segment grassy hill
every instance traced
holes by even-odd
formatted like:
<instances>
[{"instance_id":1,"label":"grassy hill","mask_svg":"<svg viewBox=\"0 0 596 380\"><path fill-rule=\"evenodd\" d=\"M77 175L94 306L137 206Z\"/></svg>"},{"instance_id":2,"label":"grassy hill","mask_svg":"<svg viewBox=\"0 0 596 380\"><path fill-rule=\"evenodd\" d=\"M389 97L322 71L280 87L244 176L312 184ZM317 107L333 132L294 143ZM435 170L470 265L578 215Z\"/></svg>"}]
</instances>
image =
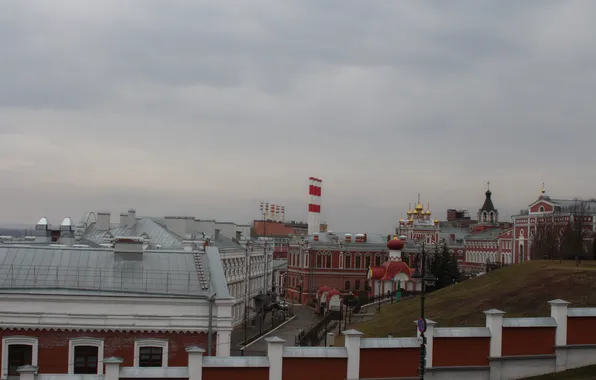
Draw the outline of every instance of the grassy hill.
<instances>
[{"instance_id":1,"label":"grassy hill","mask_svg":"<svg viewBox=\"0 0 596 380\"><path fill-rule=\"evenodd\" d=\"M440 327L473 326L485 326L485 317L482 311L494 308L506 311L505 317L531 317L550 316L550 308L547 301L560 298L570 302L575 307L596 306L596 262L584 262L577 268L575 262L541 261L533 261L522 264L503 268L483 276L474 278L427 295L426 300L425 314L427 318L438 322ZM386 336L390 333L397 337L415 336L416 331L414 322L420 316L420 299L417 297L390 305L383 305L380 313L370 320L356 324L352 327L363 332L366 336L379 337Z\"/></svg>"}]
</instances>

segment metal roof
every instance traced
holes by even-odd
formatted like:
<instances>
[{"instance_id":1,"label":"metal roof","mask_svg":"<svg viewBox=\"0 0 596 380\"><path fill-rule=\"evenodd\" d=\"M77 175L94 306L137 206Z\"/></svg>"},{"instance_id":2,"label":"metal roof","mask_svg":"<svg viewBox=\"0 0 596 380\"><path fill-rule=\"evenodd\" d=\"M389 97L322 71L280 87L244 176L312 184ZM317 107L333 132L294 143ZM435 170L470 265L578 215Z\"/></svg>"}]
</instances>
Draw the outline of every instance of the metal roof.
<instances>
[{"instance_id":1,"label":"metal roof","mask_svg":"<svg viewBox=\"0 0 596 380\"><path fill-rule=\"evenodd\" d=\"M345 347L283 347L283 357L292 358L348 358L347 348Z\"/></svg>"},{"instance_id":2,"label":"metal roof","mask_svg":"<svg viewBox=\"0 0 596 380\"><path fill-rule=\"evenodd\" d=\"M98 244L104 243L104 237L111 235L111 237L120 236L133 236L137 237L145 235L150 239L148 247L153 248L159 245L163 249L183 249L182 238L170 231L163 225L157 221L151 218L141 218L136 220L135 225L130 229L125 225L115 224L111 224L109 231L98 230L95 222L91 223L84 232L80 238Z\"/></svg>"},{"instance_id":3,"label":"metal roof","mask_svg":"<svg viewBox=\"0 0 596 380\"><path fill-rule=\"evenodd\" d=\"M492 337L489 329L485 327L449 327L447 328L434 328L434 337L439 338L447 338L480 337Z\"/></svg>"},{"instance_id":4,"label":"metal roof","mask_svg":"<svg viewBox=\"0 0 596 380\"><path fill-rule=\"evenodd\" d=\"M592 307L587 307L585 308L568 308L568 317L595 317L596 315L596 308Z\"/></svg>"},{"instance_id":5,"label":"metal roof","mask_svg":"<svg viewBox=\"0 0 596 380\"><path fill-rule=\"evenodd\" d=\"M493 240L506 230L496 227L489 230L487 230L480 232L474 233L467 235L465 239L466 241L477 240Z\"/></svg>"},{"instance_id":6,"label":"metal roof","mask_svg":"<svg viewBox=\"0 0 596 380\"><path fill-rule=\"evenodd\" d=\"M420 343L419 343L417 338L365 338L361 340L361 349L389 348L415 348L420 347Z\"/></svg>"},{"instance_id":7,"label":"metal roof","mask_svg":"<svg viewBox=\"0 0 596 380\"><path fill-rule=\"evenodd\" d=\"M197 253L178 251L146 251L142 253L124 254L115 253L110 249L78 248L38 246L27 247L7 245L0 245L0 289L23 290L39 289L50 290L56 289L82 291L98 291L114 293L133 293L145 295L162 295L196 297L206 296L208 292L199 276L199 268L208 272L209 265L204 265L204 261L194 259ZM212 283L207 279L207 288ZM224 291L221 296L226 296Z\"/></svg>"},{"instance_id":8,"label":"metal roof","mask_svg":"<svg viewBox=\"0 0 596 380\"><path fill-rule=\"evenodd\" d=\"M202 359L203 360L202 365L204 367L240 367L244 368L248 367L252 368L259 367L270 367L269 357L225 357L207 356Z\"/></svg>"},{"instance_id":9,"label":"metal roof","mask_svg":"<svg viewBox=\"0 0 596 380\"><path fill-rule=\"evenodd\" d=\"M556 321L550 317L540 317L536 318L503 318L503 327L557 327Z\"/></svg>"}]
</instances>

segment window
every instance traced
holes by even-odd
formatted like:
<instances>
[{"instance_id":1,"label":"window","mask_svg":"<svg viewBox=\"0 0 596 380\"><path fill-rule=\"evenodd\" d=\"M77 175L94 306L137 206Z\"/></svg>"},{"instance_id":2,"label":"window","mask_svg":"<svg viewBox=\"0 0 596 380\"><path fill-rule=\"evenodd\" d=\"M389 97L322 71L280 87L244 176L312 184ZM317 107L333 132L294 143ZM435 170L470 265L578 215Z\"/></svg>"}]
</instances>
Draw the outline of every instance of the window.
<instances>
[{"instance_id":1,"label":"window","mask_svg":"<svg viewBox=\"0 0 596 380\"><path fill-rule=\"evenodd\" d=\"M76 346L74 352L74 374L97 374L98 366L98 347L88 346Z\"/></svg>"},{"instance_id":2,"label":"window","mask_svg":"<svg viewBox=\"0 0 596 380\"><path fill-rule=\"evenodd\" d=\"M139 350L140 359L139 357L139 367L162 367L163 351L162 347L141 347Z\"/></svg>"},{"instance_id":3,"label":"window","mask_svg":"<svg viewBox=\"0 0 596 380\"><path fill-rule=\"evenodd\" d=\"M322 268L322 262L323 258L321 254L317 254L317 263L316 267L318 268Z\"/></svg>"},{"instance_id":4,"label":"window","mask_svg":"<svg viewBox=\"0 0 596 380\"><path fill-rule=\"evenodd\" d=\"M309 267L309 254L305 254L305 258L304 267L307 268Z\"/></svg>"},{"instance_id":5,"label":"window","mask_svg":"<svg viewBox=\"0 0 596 380\"><path fill-rule=\"evenodd\" d=\"M135 341L135 348L134 367L167 367L168 355L168 341L159 339L140 339Z\"/></svg>"},{"instance_id":6,"label":"window","mask_svg":"<svg viewBox=\"0 0 596 380\"><path fill-rule=\"evenodd\" d=\"M345 290L348 291L350 290L350 281L348 280L346 281L345 282Z\"/></svg>"},{"instance_id":7,"label":"window","mask_svg":"<svg viewBox=\"0 0 596 380\"><path fill-rule=\"evenodd\" d=\"M365 260L365 268L369 268L371 265L371 259L370 255L366 255Z\"/></svg>"},{"instance_id":8,"label":"window","mask_svg":"<svg viewBox=\"0 0 596 380\"><path fill-rule=\"evenodd\" d=\"M359 290L360 288L360 280L355 280L355 284L354 288L355 290Z\"/></svg>"},{"instance_id":9,"label":"window","mask_svg":"<svg viewBox=\"0 0 596 380\"><path fill-rule=\"evenodd\" d=\"M545 210L544 206L540 206L539 211L540 213L544 213L545 211Z\"/></svg>"},{"instance_id":10,"label":"window","mask_svg":"<svg viewBox=\"0 0 596 380\"><path fill-rule=\"evenodd\" d=\"M350 269L351 267L351 256L350 254L346 254L345 263L345 267L346 269Z\"/></svg>"},{"instance_id":11,"label":"window","mask_svg":"<svg viewBox=\"0 0 596 380\"><path fill-rule=\"evenodd\" d=\"M375 264L376 266L380 266L381 264L381 257L380 255L376 255L375 258Z\"/></svg>"},{"instance_id":12,"label":"window","mask_svg":"<svg viewBox=\"0 0 596 380\"><path fill-rule=\"evenodd\" d=\"M344 256L342 252L339 256L339 268L343 268L344 266Z\"/></svg>"},{"instance_id":13,"label":"window","mask_svg":"<svg viewBox=\"0 0 596 380\"><path fill-rule=\"evenodd\" d=\"M68 372L70 374L103 374L103 367L104 351L104 344L103 339L93 338L78 338L69 341Z\"/></svg>"},{"instance_id":14,"label":"window","mask_svg":"<svg viewBox=\"0 0 596 380\"><path fill-rule=\"evenodd\" d=\"M361 267L361 255L359 254L358 253L355 257L355 267L356 269L360 269Z\"/></svg>"},{"instance_id":15,"label":"window","mask_svg":"<svg viewBox=\"0 0 596 380\"><path fill-rule=\"evenodd\" d=\"M8 376L19 376L17 370L20 366L27 365L37 366L38 346L37 338L24 336L15 336L13 337L6 337L2 339L2 362L1 366L2 370L1 377L5 378Z\"/></svg>"}]
</instances>

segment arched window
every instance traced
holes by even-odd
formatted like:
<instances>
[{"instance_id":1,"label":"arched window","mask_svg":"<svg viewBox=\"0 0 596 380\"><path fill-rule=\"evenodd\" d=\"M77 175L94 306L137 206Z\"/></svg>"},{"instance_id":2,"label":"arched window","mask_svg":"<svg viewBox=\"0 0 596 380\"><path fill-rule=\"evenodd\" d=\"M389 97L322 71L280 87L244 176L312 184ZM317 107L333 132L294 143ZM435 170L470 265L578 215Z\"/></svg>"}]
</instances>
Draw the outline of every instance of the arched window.
<instances>
[{"instance_id":1,"label":"arched window","mask_svg":"<svg viewBox=\"0 0 596 380\"><path fill-rule=\"evenodd\" d=\"M134 348L135 355L134 358L134 367L168 367L168 341L164 339L139 339L135 341Z\"/></svg>"},{"instance_id":2,"label":"arched window","mask_svg":"<svg viewBox=\"0 0 596 380\"><path fill-rule=\"evenodd\" d=\"M544 206L540 206L539 211L540 213L544 213L545 211L545 210Z\"/></svg>"},{"instance_id":3,"label":"arched window","mask_svg":"<svg viewBox=\"0 0 596 380\"><path fill-rule=\"evenodd\" d=\"M343 268L344 266L344 254L342 253L340 253L339 258L339 268Z\"/></svg>"},{"instance_id":4,"label":"arched window","mask_svg":"<svg viewBox=\"0 0 596 380\"><path fill-rule=\"evenodd\" d=\"M365 259L365 268L369 268L371 265L371 258L370 254L366 254Z\"/></svg>"},{"instance_id":5,"label":"arched window","mask_svg":"<svg viewBox=\"0 0 596 380\"><path fill-rule=\"evenodd\" d=\"M381 257L378 253L376 256L375 254L375 266L380 266L381 264Z\"/></svg>"},{"instance_id":6,"label":"arched window","mask_svg":"<svg viewBox=\"0 0 596 380\"><path fill-rule=\"evenodd\" d=\"M309 253L305 254L305 258L304 267L307 268L309 267L309 254L307 254Z\"/></svg>"},{"instance_id":7,"label":"arched window","mask_svg":"<svg viewBox=\"0 0 596 380\"><path fill-rule=\"evenodd\" d=\"M104 344L103 339L91 338L78 338L69 340L68 374L103 374Z\"/></svg>"},{"instance_id":8,"label":"arched window","mask_svg":"<svg viewBox=\"0 0 596 380\"><path fill-rule=\"evenodd\" d=\"M351 269L351 254L346 254L345 261L345 268L347 269Z\"/></svg>"},{"instance_id":9,"label":"arched window","mask_svg":"<svg viewBox=\"0 0 596 380\"><path fill-rule=\"evenodd\" d=\"M356 254L355 257L355 267L356 269L360 269L361 267L361 256L360 254Z\"/></svg>"},{"instance_id":10,"label":"arched window","mask_svg":"<svg viewBox=\"0 0 596 380\"><path fill-rule=\"evenodd\" d=\"M350 290L350 281L348 280L346 281L345 282L345 290L348 291Z\"/></svg>"},{"instance_id":11,"label":"arched window","mask_svg":"<svg viewBox=\"0 0 596 380\"><path fill-rule=\"evenodd\" d=\"M355 285L354 289L357 290L361 289L360 288L360 280L355 280Z\"/></svg>"},{"instance_id":12,"label":"arched window","mask_svg":"<svg viewBox=\"0 0 596 380\"><path fill-rule=\"evenodd\" d=\"M38 342L37 338L25 336L9 336L2 339L2 377L5 378L4 373L5 373L9 376L19 376L17 369L22 366L27 365L38 366Z\"/></svg>"},{"instance_id":13,"label":"arched window","mask_svg":"<svg viewBox=\"0 0 596 380\"><path fill-rule=\"evenodd\" d=\"M322 254L318 253L316 257L317 257L316 260L317 260L316 264L316 268L322 268L322 261L323 257Z\"/></svg>"}]
</instances>

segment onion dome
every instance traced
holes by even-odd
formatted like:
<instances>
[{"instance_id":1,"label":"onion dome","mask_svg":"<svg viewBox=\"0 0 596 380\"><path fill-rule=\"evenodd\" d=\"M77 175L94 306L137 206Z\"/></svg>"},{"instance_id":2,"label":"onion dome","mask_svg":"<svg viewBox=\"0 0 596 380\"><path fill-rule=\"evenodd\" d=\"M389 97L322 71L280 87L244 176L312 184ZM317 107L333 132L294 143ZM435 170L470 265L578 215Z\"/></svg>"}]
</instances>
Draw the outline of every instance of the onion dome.
<instances>
[{"instance_id":1,"label":"onion dome","mask_svg":"<svg viewBox=\"0 0 596 380\"><path fill-rule=\"evenodd\" d=\"M412 213L412 210L408 209L407 214L408 215L412 215L413 211Z\"/></svg>"},{"instance_id":2,"label":"onion dome","mask_svg":"<svg viewBox=\"0 0 596 380\"><path fill-rule=\"evenodd\" d=\"M404 245L404 242L396 237L395 237L387 243L387 248L390 250L396 251L402 249Z\"/></svg>"},{"instance_id":3,"label":"onion dome","mask_svg":"<svg viewBox=\"0 0 596 380\"><path fill-rule=\"evenodd\" d=\"M400 224L404 224L405 222L406 221L402 218L400 218L399 222Z\"/></svg>"},{"instance_id":4,"label":"onion dome","mask_svg":"<svg viewBox=\"0 0 596 380\"><path fill-rule=\"evenodd\" d=\"M413 222L413 220L411 216L408 221L411 225Z\"/></svg>"},{"instance_id":5,"label":"onion dome","mask_svg":"<svg viewBox=\"0 0 596 380\"><path fill-rule=\"evenodd\" d=\"M423 206L419 203L421 202L418 202L415 208L415 210L419 212L423 210Z\"/></svg>"},{"instance_id":6,"label":"onion dome","mask_svg":"<svg viewBox=\"0 0 596 380\"><path fill-rule=\"evenodd\" d=\"M438 218L437 220L436 218L434 221L435 224L438 224L439 222Z\"/></svg>"},{"instance_id":7,"label":"onion dome","mask_svg":"<svg viewBox=\"0 0 596 380\"><path fill-rule=\"evenodd\" d=\"M429 216L431 215L431 211L429 210L427 210L425 214Z\"/></svg>"}]
</instances>

